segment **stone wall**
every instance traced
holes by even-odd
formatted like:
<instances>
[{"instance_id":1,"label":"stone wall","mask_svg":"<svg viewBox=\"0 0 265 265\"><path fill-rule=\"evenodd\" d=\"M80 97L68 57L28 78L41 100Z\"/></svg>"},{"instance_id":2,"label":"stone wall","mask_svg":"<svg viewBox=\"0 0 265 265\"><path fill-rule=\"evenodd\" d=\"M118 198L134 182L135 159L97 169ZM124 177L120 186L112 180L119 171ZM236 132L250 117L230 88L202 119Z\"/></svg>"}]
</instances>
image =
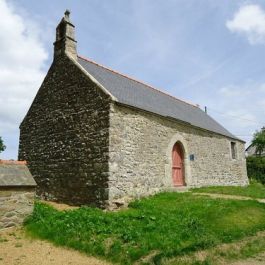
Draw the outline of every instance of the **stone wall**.
<instances>
[{"instance_id":1,"label":"stone wall","mask_svg":"<svg viewBox=\"0 0 265 265\"><path fill-rule=\"evenodd\" d=\"M110 160L109 164L110 176L109 182L110 200L114 200L123 197L135 197L148 195L158 191L170 189L173 186L171 172L171 158L173 145L178 141L182 143L185 153L185 181L188 186L192 187L197 186L220 185L244 185L248 184L245 159L244 154L244 143L239 141L188 125L184 123L168 119L139 110L134 109L115 104L111 107L110 122ZM232 141L236 142L237 159L232 159L230 147ZM190 154L194 155L194 161L190 161Z\"/></svg>"},{"instance_id":2,"label":"stone wall","mask_svg":"<svg viewBox=\"0 0 265 265\"><path fill-rule=\"evenodd\" d=\"M35 188L17 188L13 187L15 188L0 190L0 229L18 225L22 224L25 218L32 213L34 204Z\"/></svg>"},{"instance_id":3,"label":"stone wall","mask_svg":"<svg viewBox=\"0 0 265 265\"><path fill-rule=\"evenodd\" d=\"M27 160L29 168L38 185L37 194L43 198L75 205L89 204L103 207L108 197L107 187L108 175L108 138L110 97L103 92L76 64L65 55L56 57L32 105L20 127L19 160Z\"/></svg>"}]
</instances>

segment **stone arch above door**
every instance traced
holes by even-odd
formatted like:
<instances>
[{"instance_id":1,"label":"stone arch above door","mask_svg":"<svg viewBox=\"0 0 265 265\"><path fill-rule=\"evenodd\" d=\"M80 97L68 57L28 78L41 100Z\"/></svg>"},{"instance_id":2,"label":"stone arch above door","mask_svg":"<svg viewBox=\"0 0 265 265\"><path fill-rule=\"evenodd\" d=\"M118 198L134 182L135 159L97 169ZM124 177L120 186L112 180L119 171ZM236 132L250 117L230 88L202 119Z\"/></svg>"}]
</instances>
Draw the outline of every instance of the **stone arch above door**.
<instances>
[{"instance_id":1,"label":"stone arch above door","mask_svg":"<svg viewBox=\"0 0 265 265\"><path fill-rule=\"evenodd\" d=\"M190 166L189 155L189 150L187 144L187 143L183 136L179 134L174 134L176 135L173 135L169 142L166 152L165 174L165 181L164 185L168 187L173 187L172 182L172 150L174 145L178 142L182 145L183 149L184 157L185 177L185 182L187 186L189 186L191 182Z\"/></svg>"}]
</instances>

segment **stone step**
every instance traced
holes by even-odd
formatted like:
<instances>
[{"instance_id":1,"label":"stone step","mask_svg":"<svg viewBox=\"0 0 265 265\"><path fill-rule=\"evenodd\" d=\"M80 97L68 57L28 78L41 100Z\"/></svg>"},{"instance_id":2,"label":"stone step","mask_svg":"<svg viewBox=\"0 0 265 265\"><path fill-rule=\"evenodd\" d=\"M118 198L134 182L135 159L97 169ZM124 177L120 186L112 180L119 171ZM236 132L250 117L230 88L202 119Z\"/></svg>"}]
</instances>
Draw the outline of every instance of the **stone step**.
<instances>
[{"instance_id":1,"label":"stone step","mask_svg":"<svg viewBox=\"0 0 265 265\"><path fill-rule=\"evenodd\" d=\"M165 190L171 192L180 192L180 193L184 192L188 192L189 191L189 187L185 186L181 186L177 187L169 187Z\"/></svg>"}]
</instances>

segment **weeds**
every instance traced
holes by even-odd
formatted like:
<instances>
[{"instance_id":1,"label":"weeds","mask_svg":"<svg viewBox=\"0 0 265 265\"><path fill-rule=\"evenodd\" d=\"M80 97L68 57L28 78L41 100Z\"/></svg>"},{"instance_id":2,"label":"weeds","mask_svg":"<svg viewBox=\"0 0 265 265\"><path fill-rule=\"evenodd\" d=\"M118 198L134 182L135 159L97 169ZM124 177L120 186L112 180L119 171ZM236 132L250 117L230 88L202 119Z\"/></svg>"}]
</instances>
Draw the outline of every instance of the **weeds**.
<instances>
[{"instance_id":1,"label":"weeds","mask_svg":"<svg viewBox=\"0 0 265 265\"><path fill-rule=\"evenodd\" d=\"M36 203L33 215L25 222L26 230L33 236L50 240L56 244L66 246L93 255L103 257L111 261L123 264L131 264L137 261L145 260L146 256L150 255L150 263L159 264L164 257L168 258L191 253L210 248L219 244L232 242L254 234L258 231L265 230L265 205L254 201L242 201L215 199L195 196L191 194L164 193L132 202L127 210L116 212L105 212L101 210L87 207L69 211L60 212L45 204Z\"/></svg>"}]
</instances>

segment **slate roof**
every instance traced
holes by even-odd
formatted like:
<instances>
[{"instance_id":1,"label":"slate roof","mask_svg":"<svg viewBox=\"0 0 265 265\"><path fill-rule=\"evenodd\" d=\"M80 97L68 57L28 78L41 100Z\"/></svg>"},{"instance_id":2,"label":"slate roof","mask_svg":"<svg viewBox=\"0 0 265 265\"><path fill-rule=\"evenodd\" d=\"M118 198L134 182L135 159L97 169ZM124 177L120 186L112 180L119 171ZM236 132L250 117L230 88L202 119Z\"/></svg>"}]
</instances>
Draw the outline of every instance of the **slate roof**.
<instances>
[{"instance_id":1,"label":"slate roof","mask_svg":"<svg viewBox=\"0 0 265 265\"><path fill-rule=\"evenodd\" d=\"M232 134L221 125L203 111L197 106L185 102L156 89L150 86L109 69L103 66L82 57L78 57L78 63L91 75L112 95L121 103L157 114L186 122L191 125L232 138L240 140Z\"/></svg>"},{"instance_id":2,"label":"slate roof","mask_svg":"<svg viewBox=\"0 0 265 265\"><path fill-rule=\"evenodd\" d=\"M36 186L36 183L27 167L25 163L19 163L10 161L10 162L0 160L0 188L3 187L32 187Z\"/></svg>"}]
</instances>

